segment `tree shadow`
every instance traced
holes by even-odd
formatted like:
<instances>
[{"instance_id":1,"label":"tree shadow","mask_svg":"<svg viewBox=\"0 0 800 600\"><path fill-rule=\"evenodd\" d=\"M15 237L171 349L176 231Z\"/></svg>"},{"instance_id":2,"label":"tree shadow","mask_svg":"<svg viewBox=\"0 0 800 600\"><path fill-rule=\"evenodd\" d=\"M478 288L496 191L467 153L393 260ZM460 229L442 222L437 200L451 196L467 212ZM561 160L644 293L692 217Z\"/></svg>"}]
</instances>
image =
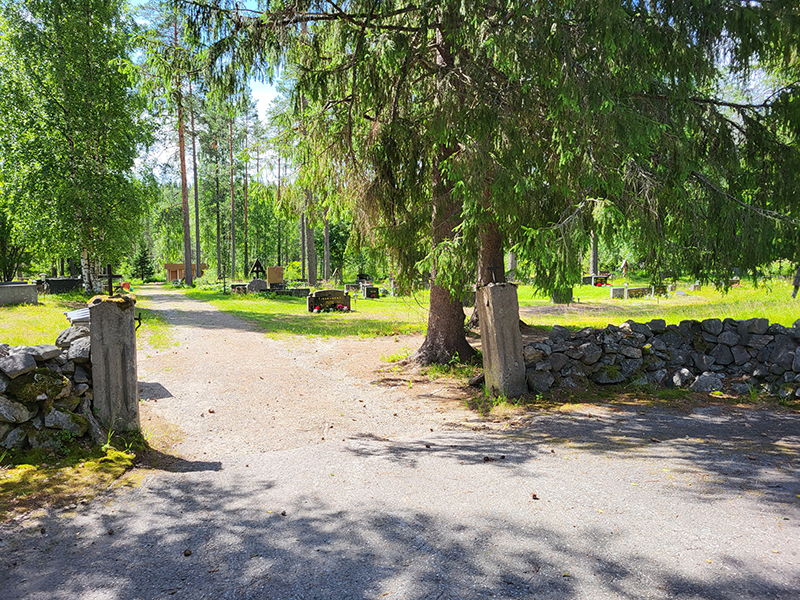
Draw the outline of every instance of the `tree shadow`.
<instances>
[{"instance_id":1,"label":"tree shadow","mask_svg":"<svg viewBox=\"0 0 800 600\"><path fill-rule=\"evenodd\" d=\"M117 600L168 598L281 598L357 599L390 598L424 599L543 598L686 598L714 600L747 597L796 599L796 573L786 573L782 582L722 550L720 559L733 568L727 576L708 579L696 570L672 572L669 560L656 553L644 553L623 539L612 549L596 542L618 534L610 527L586 527L579 531L542 524L521 512L471 510L464 515L435 506L423 510L372 489L376 499L355 494L342 501L342 488L297 489L286 476L281 480L254 470L242 486L243 471L238 470L226 479L198 472L153 478L118 501L68 518L52 515L27 533L0 541L0 588L5 599L103 597Z\"/></svg>"}]
</instances>

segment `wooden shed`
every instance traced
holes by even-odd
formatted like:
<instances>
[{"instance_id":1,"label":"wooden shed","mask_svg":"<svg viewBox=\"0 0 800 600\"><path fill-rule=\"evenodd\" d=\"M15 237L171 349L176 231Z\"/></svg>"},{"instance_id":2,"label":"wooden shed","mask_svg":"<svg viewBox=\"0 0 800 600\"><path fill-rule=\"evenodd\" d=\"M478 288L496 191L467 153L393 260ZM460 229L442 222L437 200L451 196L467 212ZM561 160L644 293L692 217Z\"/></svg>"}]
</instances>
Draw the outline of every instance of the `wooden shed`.
<instances>
[{"instance_id":1,"label":"wooden shed","mask_svg":"<svg viewBox=\"0 0 800 600\"><path fill-rule=\"evenodd\" d=\"M170 263L164 265L166 273L166 281L173 281L185 279L185 263L168 264ZM202 263L201 264L201 273L207 269L207 265ZM192 267L192 272L195 273L195 265L193 262Z\"/></svg>"}]
</instances>

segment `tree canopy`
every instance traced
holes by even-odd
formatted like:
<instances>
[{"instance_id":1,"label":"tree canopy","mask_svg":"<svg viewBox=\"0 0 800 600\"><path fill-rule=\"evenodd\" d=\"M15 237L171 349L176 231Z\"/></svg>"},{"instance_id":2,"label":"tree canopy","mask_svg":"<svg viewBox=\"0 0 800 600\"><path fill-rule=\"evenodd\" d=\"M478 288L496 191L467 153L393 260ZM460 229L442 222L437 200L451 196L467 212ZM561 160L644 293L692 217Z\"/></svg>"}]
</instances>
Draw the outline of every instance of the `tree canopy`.
<instances>
[{"instance_id":1,"label":"tree canopy","mask_svg":"<svg viewBox=\"0 0 800 600\"><path fill-rule=\"evenodd\" d=\"M533 266L535 282L547 292L569 287L576 280L591 231L631 237L655 279L662 268L678 266L702 279L726 279L732 267L751 268L779 257L796 257L798 250L797 80L790 77L765 100L733 99L724 94L732 81L742 88L754 70L795 65L800 15L795 1L743 2L734 1L658 2L608 0L426 2L266 3L262 12L225 0L176 1L186 12L197 42L207 46L210 69L220 81L233 81L238 73L271 73L284 64L298 70L295 107L315 122L307 129L338 165L338 173L356 193L358 213L366 216L376 240L390 248L407 276L417 280L419 266L433 269L431 315L426 342L418 356L425 362L468 353L462 335L451 335L463 318L458 293L471 279L477 257L484 251L502 260L502 248L512 248Z\"/></svg>"},{"instance_id":2,"label":"tree canopy","mask_svg":"<svg viewBox=\"0 0 800 600\"><path fill-rule=\"evenodd\" d=\"M81 254L87 288L97 288L97 265L115 260L128 251L145 204L144 188L132 175L140 144L148 140L149 126L142 118L142 105L121 65L127 60L130 22L125 20L121 2L102 0L5 0L2 5L2 97L0 109L2 124L3 209L12 222L14 238L34 251L47 247L52 253Z\"/></svg>"}]
</instances>

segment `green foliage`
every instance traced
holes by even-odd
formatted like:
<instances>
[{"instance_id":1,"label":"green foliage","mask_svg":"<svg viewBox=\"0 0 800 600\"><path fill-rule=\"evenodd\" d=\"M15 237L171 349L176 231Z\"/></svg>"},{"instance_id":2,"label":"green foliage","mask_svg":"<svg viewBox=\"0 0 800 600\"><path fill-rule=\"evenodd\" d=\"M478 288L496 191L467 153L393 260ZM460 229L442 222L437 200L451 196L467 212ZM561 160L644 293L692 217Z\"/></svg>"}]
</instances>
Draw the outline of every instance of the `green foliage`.
<instances>
[{"instance_id":1,"label":"green foliage","mask_svg":"<svg viewBox=\"0 0 800 600\"><path fill-rule=\"evenodd\" d=\"M132 264L133 274L145 283L152 281L155 274L155 270L153 266L149 251L146 244L142 243L139 248Z\"/></svg>"},{"instance_id":2,"label":"green foliage","mask_svg":"<svg viewBox=\"0 0 800 600\"><path fill-rule=\"evenodd\" d=\"M142 186L132 177L139 144L149 141L149 126L142 120L142 101L131 91L131 81L121 69L129 50L127 31L130 23L122 12L122 3L93 0L10 0L4 3L0 27L0 126L3 160L0 211L11 215L14 241L34 253L86 254L90 259L116 263L136 238L144 201Z\"/></svg>"}]
</instances>

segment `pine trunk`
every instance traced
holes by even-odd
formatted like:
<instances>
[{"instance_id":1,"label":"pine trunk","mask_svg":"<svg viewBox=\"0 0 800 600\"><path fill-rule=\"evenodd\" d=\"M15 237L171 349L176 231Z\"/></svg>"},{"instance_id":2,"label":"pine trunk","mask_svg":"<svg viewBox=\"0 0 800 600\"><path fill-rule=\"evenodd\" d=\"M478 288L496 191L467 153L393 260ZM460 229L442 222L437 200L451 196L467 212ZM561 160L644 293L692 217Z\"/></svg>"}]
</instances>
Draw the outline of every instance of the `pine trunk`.
<instances>
[{"instance_id":1,"label":"pine trunk","mask_svg":"<svg viewBox=\"0 0 800 600\"><path fill-rule=\"evenodd\" d=\"M189 209L187 175L185 151L185 140L183 106L182 93L178 92L177 102L178 132L179 151L183 221L184 257L184 271L185 283L191 286L193 281L192 274L192 254L191 233Z\"/></svg>"},{"instance_id":2,"label":"pine trunk","mask_svg":"<svg viewBox=\"0 0 800 600\"><path fill-rule=\"evenodd\" d=\"M215 193L216 215L216 247L217 269L217 280L222 277L221 244L221 223L220 200L219 162L218 156L217 158L215 154Z\"/></svg>"},{"instance_id":3,"label":"pine trunk","mask_svg":"<svg viewBox=\"0 0 800 600\"><path fill-rule=\"evenodd\" d=\"M229 119L229 144L230 178L231 223L230 229L231 261L231 273L230 277L232 281L236 278L236 253L235 230L235 203L234 180L233 145L233 117Z\"/></svg>"},{"instance_id":4,"label":"pine trunk","mask_svg":"<svg viewBox=\"0 0 800 600\"><path fill-rule=\"evenodd\" d=\"M193 105L190 111L192 143L192 149L194 197L195 223L195 252L196 268L195 273L198 278L202 276L201 257L200 225L199 210L198 172L197 167L196 140L194 110ZM189 83L189 93L192 94L191 80Z\"/></svg>"},{"instance_id":5,"label":"pine trunk","mask_svg":"<svg viewBox=\"0 0 800 600\"><path fill-rule=\"evenodd\" d=\"M323 277L326 282L330 279L330 241L329 222L326 216L324 223L324 270Z\"/></svg>"},{"instance_id":6,"label":"pine trunk","mask_svg":"<svg viewBox=\"0 0 800 600\"><path fill-rule=\"evenodd\" d=\"M249 210L248 203L248 182L249 158L245 158L244 183L243 193L244 207L244 263L245 279L249 274L249 249L248 214ZM247 120L245 120L245 152L248 152L248 143Z\"/></svg>"},{"instance_id":7,"label":"pine trunk","mask_svg":"<svg viewBox=\"0 0 800 600\"><path fill-rule=\"evenodd\" d=\"M305 281L306 279L306 222L305 211L301 215L300 230L301 228L301 279Z\"/></svg>"}]
</instances>

